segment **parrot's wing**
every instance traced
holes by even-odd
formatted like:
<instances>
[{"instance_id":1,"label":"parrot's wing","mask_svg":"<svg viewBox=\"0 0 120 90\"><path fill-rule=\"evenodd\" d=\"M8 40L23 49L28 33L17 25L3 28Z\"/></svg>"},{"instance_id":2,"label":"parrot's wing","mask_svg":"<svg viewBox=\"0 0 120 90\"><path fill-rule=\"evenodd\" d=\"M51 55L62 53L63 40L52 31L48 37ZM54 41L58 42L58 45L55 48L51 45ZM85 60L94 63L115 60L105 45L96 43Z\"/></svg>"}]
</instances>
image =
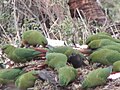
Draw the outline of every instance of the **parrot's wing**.
<instances>
[{"instance_id":1,"label":"parrot's wing","mask_svg":"<svg viewBox=\"0 0 120 90\"><path fill-rule=\"evenodd\" d=\"M14 51L14 55L19 58L26 58L33 57L40 54L40 52L30 49L18 48Z\"/></svg>"}]
</instances>

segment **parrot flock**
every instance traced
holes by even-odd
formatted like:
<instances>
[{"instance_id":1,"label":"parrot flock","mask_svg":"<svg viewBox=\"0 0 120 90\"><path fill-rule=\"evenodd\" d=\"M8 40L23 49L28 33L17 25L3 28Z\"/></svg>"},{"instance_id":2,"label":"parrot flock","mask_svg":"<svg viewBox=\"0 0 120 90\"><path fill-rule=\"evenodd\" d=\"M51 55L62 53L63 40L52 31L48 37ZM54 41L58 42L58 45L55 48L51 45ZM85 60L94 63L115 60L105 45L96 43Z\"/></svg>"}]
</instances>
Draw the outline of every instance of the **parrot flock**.
<instances>
[{"instance_id":1,"label":"parrot flock","mask_svg":"<svg viewBox=\"0 0 120 90\"><path fill-rule=\"evenodd\" d=\"M112 38L111 36L104 33L102 34L103 33L98 33L98 34L90 36L90 38L89 36L87 41L86 39L86 43L88 46L92 51L92 52L89 57L90 62L94 62L99 63L106 65L113 65L114 62L119 61L120 61L120 50L119 52L120 48L120 40L118 39Z\"/></svg>"},{"instance_id":2,"label":"parrot flock","mask_svg":"<svg viewBox=\"0 0 120 90\"><path fill-rule=\"evenodd\" d=\"M88 57L89 62L92 63L97 63L102 64L108 66L107 68L99 68L90 72L84 80L82 84L82 88L86 90L87 88L94 87L96 86L105 84L107 80L107 77L113 72L120 72L120 41L119 39L111 38L113 37L106 33L97 33L97 34L89 36L86 41L86 45L87 44L89 49L91 49L91 51L92 51Z\"/></svg>"},{"instance_id":3,"label":"parrot flock","mask_svg":"<svg viewBox=\"0 0 120 90\"><path fill-rule=\"evenodd\" d=\"M94 70L89 72L85 77L81 84L81 89L86 90L89 88L96 87L96 86L105 84L107 81L108 76L113 72L120 72L120 40L118 39L112 38L110 34L104 33L100 33L93 35L89 36L86 41L86 45L88 45L88 49L92 51L88 53L89 56L85 56L84 53L83 53L76 49L73 49L73 47L67 46L56 46L58 47L49 46L46 38L42 33L42 32L35 30L27 30L29 31L25 31L22 35L22 38L21 47L16 47L10 44L6 45L1 48L3 54L5 54L7 58L8 58L16 64L23 64L36 60L40 61L39 57L43 57L45 58L44 63L49 68L50 68L55 71L58 77L58 81L59 85L65 87L67 86L76 80L79 76L78 69L84 67L88 65L85 61L87 60L91 64L95 63L99 63L104 65L108 67L104 68L98 68ZM5 85L9 83L14 83L17 88L21 90L27 90L27 88L33 87L37 79L40 79L39 74L39 70L37 70L25 71L24 69L14 68L3 68L5 69L0 69L0 84ZM43 47L37 47L41 45Z\"/></svg>"}]
</instances>

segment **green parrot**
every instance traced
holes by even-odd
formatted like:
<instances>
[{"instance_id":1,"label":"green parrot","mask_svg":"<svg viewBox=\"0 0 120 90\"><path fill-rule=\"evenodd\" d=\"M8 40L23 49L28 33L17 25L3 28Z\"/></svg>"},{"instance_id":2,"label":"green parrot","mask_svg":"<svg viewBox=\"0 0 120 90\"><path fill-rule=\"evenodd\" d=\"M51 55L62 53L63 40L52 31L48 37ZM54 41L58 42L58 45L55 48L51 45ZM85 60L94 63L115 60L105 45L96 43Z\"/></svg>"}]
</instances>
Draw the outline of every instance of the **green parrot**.
<instances>
[{"instance_id":1,"label":"green parrot","mask_svg":"<svg viewBox=\"0 0 120 90\"><path fill-rule=\"evenodd\" d=\"M118 39L112 38L109 34L105 33L97 33L99 34L92 35L87 38L86 42L87 46L91 41L101 39L108 39L117 43L120 43L120 40Z\"/></svg>"},{"instance_id":2,"label":"green parrot","mask_svg":"<svg viewBox=\"0 0 120 90\"><path fill-rule=\"evenodd\" d=\"M67 61L67 56L61 53L47 53L46 56L46 64L49 64L47 65L58 70L60 68L66 65Z\"/></svg>"},{"instance_id":3,"label":"green parrot","mask_svg":"<svg viewBox=\"0 0 120 90\"><path fill-rule=\"evenodd\" d=\"M100 48L101 49L109 49L117 51L120 53L120 45L107 45Z\"/></svg>"},{"instance_id":4,"label":"green parrot","mask_svg":"<svg viewBox=\"0 0 120 90\"><path fill-rule=\"evenodd\" d=\"M117 60L114 64L113 62L113 71L118 72L120 71L120 60L118 62Z\"/></svg>"},{"instance_id":5,"label":"green parrot","mask_svg":"<svg viewBox=\"0 0 120 90\"><path fill-rule=\"evenodd\" d=\"M19 76L24 73L26 73L22 70L18 69L1 69L0 72L0 84L4 84L13 83L17 78Z\"/></svg>"},{"instance_id":6,"label":"green parrot","mask_svg":"<svg viewBox=\"0 0 120 90\"><path fill-rule=\"evenodd\" d=\"M99 40L94 40L89 43L88 46L89 48L94 50L102 47L108 45L116 45L120 46L120 43L117 43L109 39L97 39Z\"/></svg>"},{"instance_id":7,"label":"green parrot","mask_svg":"<svg viewBox=\"0 0 120 90\"><path fill-rule=\"evenodd\" d=\"M31 60L35 57L41 54L41 52L33 50L34 49L21 48L17 48L11 45L6 45L2 47L2 48L3 53L5 53L9 59L15 62L16 63L24 63Z\"/></svg>"},{"instance_id":8,"label":"green parrot","mask_svg":"<svg viewBox=\"0 0 120 90\"><path fill-rule=\"evenodd\" d=\"M120 60L120 53L118 51L107 49L100 49L95 51L89 56L90 63L91 62L95 62L100 63L106 65L111 65L115 62Z\"/></svg>"},{"instance_id":9,"label":"green parrot","mask_svg":"<svg viewBox=\"0 0 120 90\"><path fill-rule=\"evenodd\" d=\"M57 47L50 47L48 52L51 53L55 52L56 53L62 53L66 55L68 58L74 51L75 50L71 47L67 46L59 46Z\"/></svg>"},{"instance_id":10,"label":"green parrot","mask_svg":"<svg viewBox=\"0 0 120 90\"><path fill-rule=\"evenodd\" d=\"M48 43L48 42L46 38L44 37L46 36L42 36L44 35L40 32L42 31L32 30L27 30L29 31L25 31L22 36L22 44L25 45L26 45L26 44L35 46L38 45L42 45L44 48Z\"/></svg>"},{"instance_id":11,"label":"green parrot","mask_svg":"<svg viewBox=\"0 0 120 90\"><path fill-rule=\"evenodd\" d=\"M53 52L57 53L61 53L66 55L67 57L67 62L73 65L73 67L78 68L82 66L82 65L86 65L84 61L85 59L86 61L86 58L80 51L76 50L71 47L67 46L59 46L57 47L50 47L48 51L48 53L53 53Z\"/></svg>"},{"instance_id":12,"label":"green parrot","mask_svg":"<svg viewBox=\"0 0 120 90\"><path fill-rule=\"evenodd\" d=\"M58 74L59 82L61 86L67 86L68 84L74 80L75 80L75 79L77 76L77 70L74 68L70 66L65 66L63 67L58 70Z\"/></svg>"},{"instance_id":13,"label":"green parrot","mask_svg":"<svg viewBox=\"0 0 120 90\"><path fill-rule=\"evenodd\" d=\"M27 90L27 88L33 87L35 82L38 78L37 74L39 74L35 71L29 71L29 72L22 74L15 82L16 87L20 89L21 90Z\"/></svg>"},{"instance_id":14,"label":"green parrot","mask_svg":"<svg viewBox=\"0 0 120 90\"><path fill-rule=\"evenodd\" d=\"M95 87L96 86L105 84L107 80L107 78L110 74L112 71L112 67L108 67L106 68L99 68L90 72L82 83L82 88L85 89L92 87Z\"/></svg>"},{"instance_id":15,"label":"green parrot","mask_svg":"<svg viewBox=\"0 0 120 90\"><path fill-rule=\"evenodd\" d=\"M53 52L57 53L61 53L65 54L69 59L70 55L74 54L78 54L82 57L85 58L83 54L81 53L79 52L81 51L76 50L71 47L67 46L60 46L56 47L50 47L48 51L49 53L53 53Z\"/></svg>"}]
</instances>

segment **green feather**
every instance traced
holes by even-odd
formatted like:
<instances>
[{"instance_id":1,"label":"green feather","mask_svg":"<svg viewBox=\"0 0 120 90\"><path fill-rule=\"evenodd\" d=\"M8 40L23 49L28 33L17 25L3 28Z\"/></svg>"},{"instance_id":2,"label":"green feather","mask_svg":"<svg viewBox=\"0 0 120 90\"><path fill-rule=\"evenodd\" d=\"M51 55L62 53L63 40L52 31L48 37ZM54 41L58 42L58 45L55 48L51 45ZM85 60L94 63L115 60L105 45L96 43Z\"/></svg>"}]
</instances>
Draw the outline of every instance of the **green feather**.
<instances>
[{"instance_id":1,"label":"green feather","mask_svg":"<svg viewBox=\"0 0 120 90\"><path fill-rule=\"evenodd\" d=\"M66 55L65 55L61 53L48 53L46 56L46 64L49 64L47 65L53 68L58 69L66 65L67 61L67 59Z\"/></svg>"},{"instance_id":2,"label":"green feather","mask_svg":"<svg viewBox=\"0 0 120 90\"><path fill-rule=\"evenodd\" d=\"M119 60L120 60L120 53L118 51L107 49L99 49L101 50L97 50L92 53L89 57L89 58L91 62L95 62L107 65L110 65Z\"/></svg>"},{"instance_id":3,"label":"green feather","mask_svg":"<svg viewBox=\"0 0 120 90\"><path fill-rule=\"evenodd\" d=\"M5 45L1 48L3 52L4 53L5 53L9 55L16 49L14 46L7 44L9 45Z\"/></svg>"},{"instance_id":4,"label":"green feather","mask_svg":"<svg viewBox=\"0 0 120 90\"><path fill-rule=\"evenodd\" d=\"M73 79L74 81L77 76L77 70L70 66L67 66L63 67L58 70L58 74L59 82L61 86L67 86L71 81L72 83Z\"/></svg>"},{"instance_id":5,"label":"green feather","mask_svg":"<svg viewBox=\"0 0 120 90\"><path fill-rule=\"evenodd\" d=\"M5 54L7 54L7 57L17 63L24 63L31 60L35 57L39 55L41 52L33 50L34 49L22 48L17 48L11 45L7 45L3 47L7 47L2 49Z\"/></svg>"},{"instance_id":6,"label":"green feather","mask_svg":"<svg viewBox=\"0 0 120 90\"><path fill-rule=\"evenodd\" d=\"M99 40L94 40L89 43L88 46L90 49L97 49L107 45L120 45L120 44L108 39L97 39Z\"/></svg>"},{"instance_id":7,"label":"green feather","mask_svg":"<svg viewBox=\"0 0 120 90\"><path fill-rule=\"evenodd\" d=\"M101 68L94 70L90 72L82 83L82 88L85 89L92 87L94 87L100 85L105 84L107 80L107 78L110 74L112 71L112 67L107 67L109 68Z\"/></svg>"},{"instance_id":8,"label":"green feather","mask_svg":"<svg viewBox=\"0 0 120 90\"><path fill-rule=\"evenodd\" d=\"M37 72L35 71L30 71L28 72L23 74L16 80L15 84L19 89L23 90L27 90L27 88L33 87L36 79L38 78L34 75L37 75Z\"/></svg>"},{"instance_id":9,"label":"green feather","mask_svg":"<svg viewBox=\"0 0 120 90\"><path fill-rule=\"evenodd\" d=\"M114 64L113 62L113 71L118 72L120 71L120 60L118 62L117 60Z\"/></svg>"},{"instance_id":10,"label":"green feather","mask_svg":"<svg viewBox=\"0 0 120 90\"><path fill-rule=\"evenodd\" d=\"M25 72L19 69L1 69L0 72L0 83L2 84L6 84L12 82L14 82L17 78L19 76Z\"/></svg>"},{"instance_id":11,"label":"green feather","mask_svg":"<svg viewBox=\"0 0 120 90\"><path fill-rule=\"evenodd\" d=\"M31 30L27 30L29 31L25 31L22 36L22 41L28 43L26 44L35 45L40 45L44 46L48 44L46 43L48 43L46 38L42 35L41 31Z\"/></svg>"},{"instance_id":12,"label":"green feather","mask_svg":"<svg viewBox=\"0 0 120 90\"><path fill-rule=\"evenodd\" d=\"M109 49L117 51L120 53L120 45L107 45L100 48L101 49Z\"/></svg>"},{"instance_id":13,"label":"green feather","mask_svg":"<svg viewBox=\"0 0 120 90\"><path fill-rule=\"evenodd\" d=\"M74 50L73 48L66 46L57 46L59 47L54 47L51 49L49 49L49 52L52 53L52 52L65 54L67 56L71 55Z\"/></svg>"},{"instance_id":14,"label":"green feather","mask_svg":"<svg viewBox=\"0 0 120 90\"><path fill-rule=\"evenodd\" d=\"M120 40L118 39L113 38L109 35L106 33L97 33L99 34L92 35L87 38L86 43L87 44L89 44L91 41L101 39L108 39L115 42L120 43Z\"/></svg>"},{"instance_id":15,"label":"green feather","mask_svg":"<svg viewBox=\"0 0 120 90\"><path fill-rule=\"evenodd\" d=\"M50 48L48 52L51 53L55 52L56 53L60 53L65 54L69 59L69 56L73 54L73 53L76 54L80 54L81 56L82 57L83 57L82 52L81 54L78 50L74 50L72 47L66 46L60 46L56 47Z\"/></svg>"}]
</instances>

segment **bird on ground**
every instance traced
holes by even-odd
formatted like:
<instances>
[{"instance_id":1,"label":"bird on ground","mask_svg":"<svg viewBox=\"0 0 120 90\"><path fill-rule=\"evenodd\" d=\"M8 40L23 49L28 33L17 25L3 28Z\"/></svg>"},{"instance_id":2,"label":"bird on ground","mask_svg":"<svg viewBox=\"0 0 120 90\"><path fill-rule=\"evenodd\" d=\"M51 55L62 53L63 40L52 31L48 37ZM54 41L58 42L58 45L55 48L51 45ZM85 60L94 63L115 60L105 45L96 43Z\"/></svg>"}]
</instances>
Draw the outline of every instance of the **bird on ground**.
<instances>
[{"instance_id":1,"label":"bird on ground","mask_svg":"<svg viewBox=\"0 0 120 90\"><path fill-rule=\"evenodd\" d=\"M3 85L5 84L14 83L17 78L24 73L26 72L20 69L1 69L0 72L0 84L4 84Z\"/></svg>"},{"instance_id":2,"label":"bird on ground","mask_svg":"<svg viewBox=\"0 0 120 90\"><path fill-rule=\"evenodd\" d=\"M68 84L74 80L75 80L75 79L77 76L77 70L74 68L70 66L64 66L66 67L61 67L58 71L58 76L60 85L63 86L67 86Z\"/></svg>"},{"instance_id":3,"label":"bird on ground","mask_svg":"<svg viewBox=\"0 0 120 90\"><path fill-rule=\"evenodd\" d=\"M78 50L73 49L72 47L66 46L61 46L57 47L50 47L48 51L48 53L53 53L53 52L57 53L61 53L66 55L67 57L67 62L73 65L73 67L77 68L83 66L81 65L85 65L84 60L86 60L86 57Z\"/></svg>"},{"instance_id":4,"label":"bird on ground","mask_svg":"<svg viewBox=\"0 0 120 90\"><path fill-rule=\"evenodd\" d=\"M95 40L104 39L108 39L117 43L120 43L120 40L118 39L113 38L107 33L106 33L102 32L104 33L99 33L94 35L90 35L87 39L86 42L87 46L91 41Z\"/></svg>"},{"instance_id":5,"label":"bird on ground","mask_svg":"<svg viewBox=\"0 0 120 90\"><path fill-rule=\"evenodd\" d=\"M115 45L120 46L120 43L117 43L109 39L97 39L99 40L95 40L91 41L88 45L88 49L89 47L90 49L95 50L104 46L111 45Z\"/></svg>"},{"instance_id":6,"label":"bird on ground","mask_svg":"<svg viewBox=\"0 0 120 90\"><path fill-rule=\"evenodd\" d=\"M101 49L108 49L118 51L120 54L120 45L107 45L100 48Z\"/></svg>"},{"instance_id":7,"label":"bird on ground","mask_svg":"<svg viewBox=\"0 0 120 90\"><path fill-rule=\"evenodd\" d=\"M46 56L46 64L49 66L58 70L60 68L66 66L67 60L67 56L61 53L47 53Z\"/></svg>"},{"instance_id":8,"label":"bird on ground","mask_svg":"<svg viewBox=\"0 0 120 90\"><path fill-rule=\"evenodd\" d=\"M100 49L95 51L91 54L90 55L89 57L88 57L90 61L90 62L99 63L106 65L112 65L114 62L119 61L120 61L120 53L118 51L107 49Z\"/></svg>"},{"instance_id":9,"label":"bird on ground","mask_svg":"<svg viewBox=\"0 0 120 90\"><path fill-rule=\"evenodd\" d=\"M90 72L90 74L89 72L87 76L82 83L82 88L85 90L89 89L87 88L95 87L96 86L105 84L107 80L107 77L111 74L112 70L112 67L109 67L105 68L99 68Z\"/></svg>"},{"instance_id":10,"label":"bird on ground","mask_svg":"<svg viewBox=\"0 0 120 90\"><path fill-rule=\"evenodd\" d=\"M75 68L79 68L83 66L86 66L86 63L83 61L87 60L86 57L79 54L72 53L74 54L70 55L67 61L68 63L73 64L71 65Z\"/></svg>"},{"instance_id":11,"label":"bird on ground","mask_svg":"<svg viewBox=\"0 0 120 90\"><path fill-rule=\"evenodd\" d=\"M58 46L56 47L47 47L49 48L48 52L51 53L55 52L56 53L60 53L64 54L68 57L73 53L76 51L71 47L67 46Z\"/></svg>"},{"instance_id":12,"label":"bird on ground","mask_svg":"<svg viewBox=\"0 0 120 90\"><path fill-rule=\"evenodd\" d=\"M29 31L25 31L22 35L22 47L26 45L28 46L32 45L33 46L42 45L44 48L48 43L48 42L44 35L40 32L42 31L32 30L27 30Z\"/></svg>"},{"instance_id":13,"label":"bird on ground","mask_svg":"<svg viewBox=\"0 0 120 90\"><path fill-rule=\"evenodd\" d=\"M117 62L113 63L113 71L115 72L119 72L120 70L120 61L115 61Z\"/></svg>"},{"instance_id":14,"label":"bird on ground","mask_svg":"<svg viewBox=\"0 0 120 90\"><path fill-rule=\"evenodd\" d=\"M2 48L2 52L6 54L8 58L16 63L24 63L28 61L30 61L34 58L40 55L41 53L41 52L33 50L34 49L23 48L19 48L15 47L12 45L8 45L10 44L3 46Z\"/></svg>"},{"instance_id":15,"label":"bird on ground","mask_svg":"<svg viewBox=\"0 0 120 90\"><path fill-rule=\"evenodd\" d=\"M39 74L35 71L31 71L27 72L18 77L18 78L15 82L16 87L20 89L21 90L27 90L27 88L33 87L35 82L35 80L37 80L39 78L37 74Z\"/></svg>"}]
</instances>

